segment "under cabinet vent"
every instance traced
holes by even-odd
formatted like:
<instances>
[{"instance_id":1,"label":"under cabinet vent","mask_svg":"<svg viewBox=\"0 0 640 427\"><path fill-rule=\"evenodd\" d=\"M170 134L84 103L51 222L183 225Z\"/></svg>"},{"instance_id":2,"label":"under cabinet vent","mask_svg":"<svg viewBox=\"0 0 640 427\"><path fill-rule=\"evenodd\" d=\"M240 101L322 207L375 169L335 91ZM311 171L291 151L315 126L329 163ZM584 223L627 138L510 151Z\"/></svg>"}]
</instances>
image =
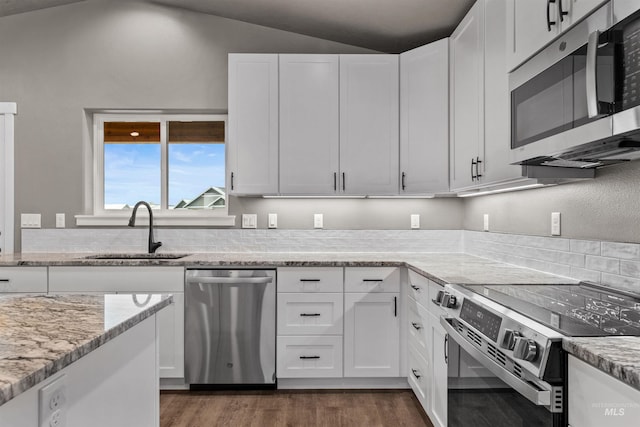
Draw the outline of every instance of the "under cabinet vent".
<instances>
[{"instance_id":1,"label":"under cabinet vent","mask_svg":"<svg viewBox=\"0 0 640 427\"><path fill-rule=\"evenodd\" d=\"M514 362L513 371L514 375L519 378L522 378L522 368L519 364L515 363Z\"/></svg>"},{"instance_id":2,"label":"under cabinet vent","mask_svg":"<svg viewBox=\"0 0 640 427\"><path fill-rule=\"evenodd\" d=\"M473 331L469 329L467 331L467 335L476 345L481 346L483 341L481 337L476 333Z\"/></svg>"},{"instance_id":3,"label":"under cabinet vent","mask_svg":"<svg viewBox=\"0 0 640 427\"><path fill-rule=\"evenodd\" d=\"M502 366L506 366L506 358L504 354L493 346L494 345L488 344L487 345L487 351L489 356L496 362L502 365Z\"/></svg>"}]
</instances>

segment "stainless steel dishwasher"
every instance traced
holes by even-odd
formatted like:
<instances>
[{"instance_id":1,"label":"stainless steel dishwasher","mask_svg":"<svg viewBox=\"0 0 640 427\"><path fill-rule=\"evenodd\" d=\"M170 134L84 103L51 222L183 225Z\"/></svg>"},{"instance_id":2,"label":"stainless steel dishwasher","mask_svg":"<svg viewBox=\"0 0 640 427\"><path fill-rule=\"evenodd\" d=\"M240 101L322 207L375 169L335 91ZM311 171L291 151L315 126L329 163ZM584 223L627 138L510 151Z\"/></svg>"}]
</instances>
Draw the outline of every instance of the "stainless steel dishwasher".
<instances>
[{"instance_id":1,"label":"stainless steel dishwasher","mask_svg":"<svg viewBox=\"0 0 640 427\"><path fill-rule=\"evenodd\" d=\"M185 379L191 389L236 387L273 388L276 383L275 369L276 321L276 270L247 270L187 269L185 296Z\"/></svg>"}]
</instances>

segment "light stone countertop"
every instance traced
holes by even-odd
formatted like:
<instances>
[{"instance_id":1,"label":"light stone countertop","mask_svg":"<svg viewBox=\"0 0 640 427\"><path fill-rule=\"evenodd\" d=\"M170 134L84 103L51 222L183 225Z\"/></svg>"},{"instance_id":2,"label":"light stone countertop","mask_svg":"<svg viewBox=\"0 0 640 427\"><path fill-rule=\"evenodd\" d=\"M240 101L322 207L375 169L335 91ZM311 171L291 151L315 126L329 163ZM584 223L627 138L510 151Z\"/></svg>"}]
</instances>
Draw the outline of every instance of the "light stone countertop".
<instances>
[{"instance_id":1,"label":"light stone countertop","mask_svg":"<svg viewBox=\"0 0 640 427\"><path fill-rule=\"evenodd\" d=\"M152 294L149 303L142 307L137 306L129 294L79 295L50 295L2 294L0 298L0 406L12 399L149 317L173 301L173 297L169 295Z\"/></svg>"},{"instance_id":2,"label":"light stone countertop","mask_svg":"<svg viewBox=\"0 0 640 427\"><path fill-rule=\"evenodd\" d=\"M407 267L440 284L452 283L463 284L578 284L578 280L502 263L462 253L368 252L227 252L223 253L194 253L178 259L170 260L148 259L128 259L106 260L86 259L90 254L81 253L19 254L0 256L0 267L23 266L172 266L195 267L296 267L326 266L347 267L369 267L392 266ZM568 352L625 382L637 388L640 381L640 364L628 363L634 360L640 360L640 337L606 337L602 338L567 338L563 345Z\"/></svg>"}]
</instances>

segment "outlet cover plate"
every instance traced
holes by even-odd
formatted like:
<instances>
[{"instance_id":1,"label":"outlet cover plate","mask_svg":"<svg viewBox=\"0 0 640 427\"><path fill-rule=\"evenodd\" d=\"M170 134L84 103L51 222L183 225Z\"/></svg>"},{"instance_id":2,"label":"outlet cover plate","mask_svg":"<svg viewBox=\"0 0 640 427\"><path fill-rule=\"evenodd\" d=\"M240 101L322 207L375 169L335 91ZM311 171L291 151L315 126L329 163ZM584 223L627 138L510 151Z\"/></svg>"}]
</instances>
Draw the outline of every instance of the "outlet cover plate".
<instances>
[{"instance_id":1,"label":"outlet cover plate","mask_svg":"<svg viewBox=\"0 0 640 427\"><path fill-rule=\"evenodd\" d=\"M242 214L242 228L249 229L256 229L257 227L257 214Z\"/></svg>"},{"instance_id":2,"label":"outlet cover plate","mask_svg":"<svg viewBox=\"0 0 640 427\"><path fill-rule=\"evenodd\" d=\"M322 229L323 227L323 214L314 214L314 228L318 229Z\"/></svg>"},{"instance_id":3,"label":"outlet cover plate","mask_svg":"<svg viewBox=\"0 0 640 427\"><path fill-rule=\"evenodd\" d=\"M484 214L483 219L483 231L489 231L489 214Z\"/></svg>"},{"instance_id":4,"label":"outlet cover plate","mask_svg":"<svg viewBox=\"0 0 640 427\"><path fill-rule=\"evenodd\" d=\"M411 229L419 229L420 227L420 215L418 214L411 214L410 217L410 221Z\"/></svg>"},{"instance_id":5,"label":"outlet cover plate","mask_svg":"<svg viewBox=\"0 0 640 427\"><path fill-rule=\"evenodd\" d=\"M66 427L67 402L67 393L66 374L61 375L39 390L39 427Z\"/></svg>"},{"instance_id":6,"label":"outlet cover plate","mask_svg":"<svg viewBox=\"0 0 640 427\"><path fill-rule=\"evenodd\" d=\"M273 229L277 228L277 214L273 213L269 213L271 214L268 214L268 228Z\"/></svg>"},{"instance_id":7,"label":"outlet cover plate","mask_svg":"<svg viewBox=\"0 0 640 427\"><path fill-rule=\"evenodd\" d=\"M551 215L551 235L554 236L560 236L561 234L561 216L560 212L552 212Z\"/></svg>"}]
</instances>

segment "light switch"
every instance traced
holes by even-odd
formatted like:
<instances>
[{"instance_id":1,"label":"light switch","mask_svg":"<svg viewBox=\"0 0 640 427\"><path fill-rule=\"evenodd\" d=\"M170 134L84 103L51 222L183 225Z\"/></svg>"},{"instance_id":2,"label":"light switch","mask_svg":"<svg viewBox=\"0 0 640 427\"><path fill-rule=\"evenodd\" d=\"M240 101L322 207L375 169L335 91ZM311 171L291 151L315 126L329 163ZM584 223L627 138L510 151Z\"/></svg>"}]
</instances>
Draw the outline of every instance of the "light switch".
<instances>
[{"instance_id":1,"label":"light switch","mask_svg":"<svg viewBox=\"0 0 640 427\"><path fill-rule=\"evenodd\" d=\"M420 227L420 215L418 214L412 214L411 213L410 218L411 229L419 229Z\"/></svg>"},{"instance_id":2,"label":"light switch","mask_svg":"<svg viewBox=\"0 0 640 427\"><path fill-rule=\"evenodd\" d=\"M553 236L557 236L561 235L561 216L560 212L552 212L551 215L551 235Z\"/></svg>"},{"instance_id":3,"label":"light switch","mask_svg":"<svg viewBox=\"0 0 640 427\"><path fill-rule=\"evenodd\" d=\"M323 228L323 214L314 214L314 228L320 229Z\"/></svg>"},{"instance_id":4,"label":"light switch","mask_svg":"<svg viewBox=\"0 0 640 427\"><path fill-rule=\"evenodd\" d=\"M41 214L21 214L21 228L41 228Z\"/></svg>"},{"instance_id":5,"label":"light switch","mask_svg":"<svg viewBox=\"0 0 640 427\"><path fill-rule=\"evenodd\" d=\"M257 214L243 214L242 217L242 228L256 229L257 227Z\"/></svg>"},{"instance_id":6,"label":"light switch","mask_svg":"<svg viewBox=\"0 0 640 427\"><path fill-rule=\"evenodd\" d=\"M268 214L268 228L274 229L277 228L277 214L273 213L269 213L271 214Z\"/></svg>"},{"instance_id":7,"label":"light switch","mask_svg":"<svg viewBox=\"0 0 640 427\"><path fill-rule=\"evenodd\" d=\"M483 230L485 231L489 231L489 214L484 214L483 219Z\"/></svg>"}]
</instances>

